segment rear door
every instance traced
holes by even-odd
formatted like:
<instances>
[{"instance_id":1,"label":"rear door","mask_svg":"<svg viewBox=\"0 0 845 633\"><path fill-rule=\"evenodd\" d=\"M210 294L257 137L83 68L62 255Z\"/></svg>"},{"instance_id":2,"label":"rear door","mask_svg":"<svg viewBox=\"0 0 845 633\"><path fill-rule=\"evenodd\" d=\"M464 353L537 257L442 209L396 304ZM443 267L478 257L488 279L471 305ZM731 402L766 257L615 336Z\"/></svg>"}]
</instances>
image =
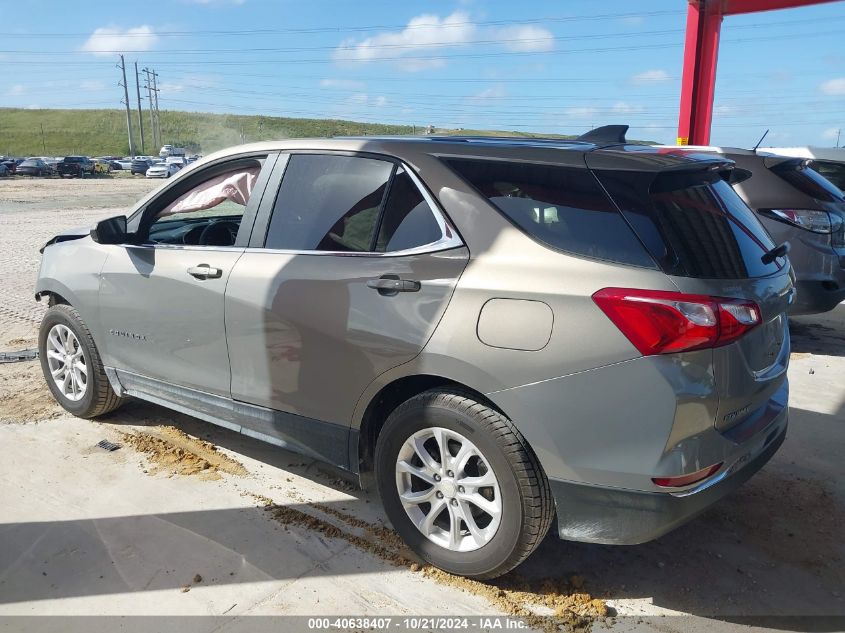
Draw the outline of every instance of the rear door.
<instances>
[{"instance_id":1,"label":"rear door","mask_svg":"<svg viewBox=\"0 0 845 633\"><path fill-rule=\"evenodd\" d=\"M348 426L360 393L380 374L415 357L426 343L442 315L468 259L468 251L415 174L394 160L366 155L296 153L280 159L274 181L281 182L272 194L270 181L250 244L233 269L226 294L226 330L232 369L232 398L298 416L276 421L260 432L285 438L293 426L307 434L309 425L302 426L303 418Z\"/></svg>"},{"instance_id":2,"label":"rear door","mask_svg":"<svg viewBox=\"0 0 845 633\"><path fill-rule=\"evenodd\" d=\"M745 205L733 189L716 172L698 169L687 173L644 174L640 172L595 171L653 257L681 292L755 301L760 311L761 324L736 342L713 350L713 365L720 398L716 427L724 431L753 415L776 415L786 404L786 372L789 356L789 338L786 312L794 297L792 278L788 261L782 257L764 263L763 257L775 244L752 211Z\"/></svg>"}]
</instances>

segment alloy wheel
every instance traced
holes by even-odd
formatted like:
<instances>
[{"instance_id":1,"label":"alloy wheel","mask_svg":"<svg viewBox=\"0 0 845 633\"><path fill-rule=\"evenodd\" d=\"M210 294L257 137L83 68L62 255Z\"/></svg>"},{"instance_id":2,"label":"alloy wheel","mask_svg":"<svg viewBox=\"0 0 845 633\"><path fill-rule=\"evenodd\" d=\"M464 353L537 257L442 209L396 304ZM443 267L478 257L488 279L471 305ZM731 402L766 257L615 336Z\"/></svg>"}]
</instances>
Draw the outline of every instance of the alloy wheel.
<instances>
[{"instance_id":1,"label":"alloy wheel","mask_svg":"<svg viewBox=\"0 0 845 633\"><path fill-rule=\"evenodd\" d=\"M402 506L417 529L432 542L451 551L466 552L480 549L493 538L501 522L502 502L498 480L488 461L477 447L460 433L442 427L431 427L419 431L410 436L401 447L396 462L396 484Z\"/></svg>"},{"instance_id":2,"label":"alloy wheel","mask_svg":"<svg viewBox=\"0 0 845 633\"><path fill-rule=\"evenodd\" d=\"M82 399L87 391L88 383L88 367L83 349L77 337L70 328L62 324L56 324L50 329L46 343L46 352L49 370L53 380L62 395L69 400L76 402Z\"/></svg>"}]
</instances>

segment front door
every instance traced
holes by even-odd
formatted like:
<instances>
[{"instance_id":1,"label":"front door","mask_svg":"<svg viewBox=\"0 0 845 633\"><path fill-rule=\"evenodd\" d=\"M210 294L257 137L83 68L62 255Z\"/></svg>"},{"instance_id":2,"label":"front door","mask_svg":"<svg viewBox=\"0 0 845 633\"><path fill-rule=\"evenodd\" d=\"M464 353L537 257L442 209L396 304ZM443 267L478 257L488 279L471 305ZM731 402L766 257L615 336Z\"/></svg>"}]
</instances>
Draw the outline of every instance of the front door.
<instances>
[{"instance_id":1,"label":"front door","mask_svg":"<svg viewBox=\"0 0 845 633\"><path fill-rule=\"evenodd\" d=\"M232 371L232 398L295 415L275 418L278 426L310 424L300 416L348 427L357 399L376 376L415 357L428 340L446 307L469 254L414 175L398 163L369 157L325 154L292 154L284 167L284 176L274 200L268 188L250 245L233 269L226 294L226 327ZM261 432L289 437L290 428L265 429Z\"/></svg>"},{"instance_id":2,"label":"front door","mask_svg":"<svg viewBox=\"0 0 845 633\"><path fill-rule=\"evenodd\" d=\"M259 178L266 156L240 158L199 170L151 200L135 221L138 234L136 244L112 246L100 278L100 298L101 320L105 334L104 365L172 384L229 397L230 374L224 319L224 292L231 273L244 250L239 241L247 239L260 195L251 195L257 184L267 180Z\"/></svg>"}]
</instances>

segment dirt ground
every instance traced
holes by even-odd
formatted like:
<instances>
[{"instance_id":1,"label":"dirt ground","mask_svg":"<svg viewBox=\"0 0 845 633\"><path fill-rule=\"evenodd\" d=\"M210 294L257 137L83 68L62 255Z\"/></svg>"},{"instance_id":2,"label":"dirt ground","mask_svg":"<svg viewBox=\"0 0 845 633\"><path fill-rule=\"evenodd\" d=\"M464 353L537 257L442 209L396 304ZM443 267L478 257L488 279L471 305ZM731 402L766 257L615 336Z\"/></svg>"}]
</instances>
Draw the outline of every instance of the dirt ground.
<instances>
[{"instance_id":1,"label":"dirt ground","mask_svg":"<svg viewBox=\"0 0 845 633\"><path fill-rule=\"evenodd\" d=\"M561 542L551 535L522 567L495 583L468 582L419 564L390 531L375 494L356 489L336 472L302 457L153 405L134 402L99 422L67 416L50 398L37 361L0 364L0 597L0 616L98 614L225 615L234 621L198 621L197 630L231 629L245 615L474 615L516 615L536 629L648 631L839 630L845 623L845 384L845 305L826 315L794 319L790 434L782 449L766 467L738 491L689 524L652 543L634 547L613 547ZM156 184L140 177L80 181L0 179L0 262L9 273L0 280L0 351L34 348L42 308L31 298L41 245L54 233L119 213ZM95 446L102 438L122 445L111 453Z\"/></svg>"}]
</instances>

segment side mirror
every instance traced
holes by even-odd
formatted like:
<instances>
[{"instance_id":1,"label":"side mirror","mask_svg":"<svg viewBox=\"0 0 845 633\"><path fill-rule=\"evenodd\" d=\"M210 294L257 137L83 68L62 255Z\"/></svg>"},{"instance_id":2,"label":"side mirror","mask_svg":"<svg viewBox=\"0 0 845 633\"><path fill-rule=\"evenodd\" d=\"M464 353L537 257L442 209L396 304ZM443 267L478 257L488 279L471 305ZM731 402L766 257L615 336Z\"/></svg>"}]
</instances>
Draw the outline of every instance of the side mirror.
<instances>
[{"instance_id":1,"label":"side mirror","mask_svg":"<svg viewBox=\"0 0 845 633\"><path fill-rule=\"evenodd\" d=\"M92 240L100 244L119 244L127 242L127 220L126 216L116 216L98 222L90 233Z\"/></svg>"}]
</instances>

